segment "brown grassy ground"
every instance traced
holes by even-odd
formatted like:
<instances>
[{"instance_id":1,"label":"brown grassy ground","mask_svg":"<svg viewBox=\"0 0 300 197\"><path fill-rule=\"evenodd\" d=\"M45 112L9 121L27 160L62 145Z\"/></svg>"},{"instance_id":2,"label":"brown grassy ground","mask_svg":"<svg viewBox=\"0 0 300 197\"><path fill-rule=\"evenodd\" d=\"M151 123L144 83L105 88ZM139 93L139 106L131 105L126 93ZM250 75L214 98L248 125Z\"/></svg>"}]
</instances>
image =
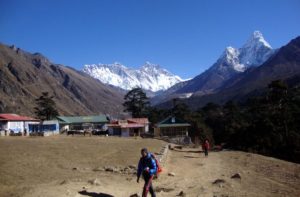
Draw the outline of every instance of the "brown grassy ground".
<instances>
[{"instance_id":1,"label":"brown grassy ground","mask_svg":"<svg viewBox=\"0 0 300 197\"><path fill-rule=\"evenodd\" d=\"M82 180L87 180L94 177L95 173L93 169L103 166L120 166L137 165L140 155L140 148L147 147L155 153L161 149L163 142L158 140L128 138L110 137L55 136L53 137L0 137L0 196L23 196L28 193L29 194L41 184L47 184L53 182L61 182L65 180L71 181Z\"/></svg>"},{"instance_id":2,"label":"brown grassy ground","mask_svg":"<svg viewBox=\"0 0 300 197\"><path fill-rule=\"evenodd\" d=\"M0 138L0 196L51 197L80 197L84 196L103 197L113 196L120 197L127 197L135 193L141 193L143 180L138 185L134 174L124 174L101 171L93 171L93 169L104 166L121 166L136 165L139 158L139 150L143 147L147 147L154 152L158 152L164 143L158 140L148 139L143 139L103 137L74 137L59 136L46 138L30 138L14 137ZM284 196L295 197L300 197L300 165L269 157L236 151L211 152L206 159L200 149L184 148L180 150L170 150L161 176L153 183L157 191L157 197L171 197L176 196L182 191L189 197L280 197ZM236 173L240 173L241 179L232 179L231 176ZM216 179L222 179L225 183L212 184ZM98 184L90 184L89 180L98 179ZM168 176L168 172L173 172L176 176Z\"/></svg>"}]
</instances>

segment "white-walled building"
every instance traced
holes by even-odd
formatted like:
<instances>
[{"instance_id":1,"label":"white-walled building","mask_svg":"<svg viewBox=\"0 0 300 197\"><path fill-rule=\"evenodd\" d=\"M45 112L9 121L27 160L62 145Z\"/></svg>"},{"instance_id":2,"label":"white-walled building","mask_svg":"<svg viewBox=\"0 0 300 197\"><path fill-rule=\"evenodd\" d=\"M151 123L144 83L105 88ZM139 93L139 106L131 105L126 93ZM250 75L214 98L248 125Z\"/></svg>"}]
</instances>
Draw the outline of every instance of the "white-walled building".
<instances>
[{"instance_id":1,"label":"white-walled building","mask_svg":"<svg viewBox=\"0 0 300 197\"><path fill-rule=\"evenodd\" d=\"M38 130L40 120L25 116L21 116L16 114L0 114L0 127L1 135L8 135L13 134L28 135L30 131L31 132Z\"/></svg>"},{"instance_id":2,"label":"white-walled building","mask_svg":"<svg viewBox=\"0 0 300 197\"><path fill-rule=\"evenodd\" d=\"M59 121L57 120L46 120L42 122L40 126L40 131L44 133L44 136L55 135L59 134L60 130L60 128Z\"/></svg>"}]
</instances>

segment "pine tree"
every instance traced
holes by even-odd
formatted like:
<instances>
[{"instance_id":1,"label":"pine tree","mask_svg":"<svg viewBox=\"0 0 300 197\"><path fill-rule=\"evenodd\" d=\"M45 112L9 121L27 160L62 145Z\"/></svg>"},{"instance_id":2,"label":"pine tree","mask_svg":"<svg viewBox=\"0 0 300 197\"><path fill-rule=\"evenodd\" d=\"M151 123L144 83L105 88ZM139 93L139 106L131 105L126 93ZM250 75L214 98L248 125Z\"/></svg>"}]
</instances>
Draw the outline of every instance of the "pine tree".
<instances>
[{"instance_id":1,"label":"pine tree","mask_svg":"<svg viewBox=\"0 0 300 197\"><path fill-rule=\"evenodd\" d=\"M35 99L37 106L36 108L35 106L35 111L36 117L43 121L46 120L50 120L54 118L59 115L57 110L56 107L55 101L53 100L53 96L49 96L49 93L47 92L42 92L42 94L39 98Z\"/></svg>"},{"instance_id":2,"label":"pine tree","mask_svg":"<svg viewBox=\"0 0 300 197\"><path fill-rule=\"evenodd\" d=\"M175 105L172 110L172 114L176 117L180 119L185 120L187 117L188 116L192 113L191 112L188 106L184 103L179 103Z\"/></svg>"},{"instance_id":3,"label":"pine tree","mask_svg":"<svg viewBox=\"0 0 300 197\"><path fill-rule=\"evenodd\" d=\"M149 107L149 100L146 95L141 88L134 88L126 94L124 98L125 102L124 101L123 105L125 108L124 112L131 112L133 118L137 118L144 117L146 114Z\"/></svg>"}]
</instances>

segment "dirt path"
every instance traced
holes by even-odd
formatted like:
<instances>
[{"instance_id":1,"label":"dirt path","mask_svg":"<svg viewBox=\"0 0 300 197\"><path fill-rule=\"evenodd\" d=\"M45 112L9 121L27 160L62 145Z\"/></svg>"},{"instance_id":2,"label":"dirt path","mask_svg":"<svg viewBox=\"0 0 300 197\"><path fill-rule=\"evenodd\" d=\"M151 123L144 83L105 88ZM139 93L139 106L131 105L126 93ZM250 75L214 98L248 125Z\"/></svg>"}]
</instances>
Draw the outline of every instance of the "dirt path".
<instances>
[{"instance_id":1,"label":"dirt path","mask_svg":"<svg viewBox=\"0 0 300 197\"><path fill-rule=\"evenodd\" d=\"M203 153L198 152L193 149L183 149L185 150L171 151L168 160L167 171L157 183L161 188L175 189L170 192L161 192L158 196L176 196L182 191L188 196L197 196L206 197L245 196L261 197L272 196L300 196L300 165L295 164L271 158L258 155L235 151L217 152L210 153L208 157L204 157ZM241 178L232 179L232 176L238 173ZM169 172L175 173L174 177L165 175ZM212 184L218 178L220 183Z\"/></svg>"}]
</instances>

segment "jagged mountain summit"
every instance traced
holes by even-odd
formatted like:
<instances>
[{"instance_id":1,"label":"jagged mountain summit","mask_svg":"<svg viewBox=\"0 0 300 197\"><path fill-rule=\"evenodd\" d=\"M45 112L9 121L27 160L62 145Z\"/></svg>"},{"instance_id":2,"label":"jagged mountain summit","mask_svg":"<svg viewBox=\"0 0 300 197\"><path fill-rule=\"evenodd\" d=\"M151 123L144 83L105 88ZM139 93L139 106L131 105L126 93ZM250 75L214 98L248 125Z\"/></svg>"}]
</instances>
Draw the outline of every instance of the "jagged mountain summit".
<instances>
[{"instance_id":1,"label":"jagged mountain summit","mask_svg":"<svg viewBox=\"0 0 300 197\"><path fill-rule=\"evenodd\" d=\"M248 68L251 66L256 66L260 65L266 61L274 52L274 51L270 45L264 38L261 32L257 31L255 31L250 37L244 45L240 48L239 49L231 47L232 46L227 47L221 56L218 61L221 63L226 63L228 67L230 67L235 71L239 72L243 72ZM220 65L216 66L220 68Z\"/></svg>"},{"instance_id":2,"label":"jagged mountain summit","mask_svg":"<svg viewBox=\"0 0 300 197\"><path fill-rule=\"evenodd\" d=\"M123 65L119 63L109 64L100 64L84 65L83 72L84 72L97 79L104 83L119 87L126 90L130 90L136 87L140 87L145 90L150 90L148 91L156 92L161 90L165 90L179 82L185 81L178 76L177 76L162 68L158 65L150 63L151 62L146 62L141 68L137 69L130 68Z\"/></svg>"},{"instance_id":3,"label":"jagged mountain summit","mask_svg":"<svg viewBox=\"0 0 300 197\"><path fill-rule=\"evenodd\" d=\"M240 48L227 47L216 63L211 66L208 70L194 78L191 82L184 87L188 89L189 85L196 84L196 87L194 87L192 92L199 91L210 92L221 86L223 82L237 74L243 72L247 69L252 66L258 66L264 63L274 52L272 48L264 38L261 32L255 31L250 37L244 45Z\"/></svg>"},{"instance_id":4,"label":"jagged mountain summit","mask_svg":"<svg viewBox=\"0 0 300 197\"><path fill-rule=\"evenodd\" d=\"M252 66L256 66L260 65L266 61L274 52L274 51L270 45L264 38L261 32L257 31L255 31L252 36L251 36L243 47L239 49L239 57L240 63L246 66L247 67Z\"/></svg>"},{"instance_id":5,"label":"jagged mountain summit","mask_svg":"<svg viewBox=\"0 0 300 197\"><path fill-rule=\"evenodd\" d=\"M264 38L261 32L255 31L241 48L235 48L230 46L226 48L222 54L218 59L209 69L197 76L191 80L183 83L172 88L172 94L168 91L157 96L152 99L152 103L155 104L174 98L178 98L189 97L196 93L198 95L202 95L214 93L216 91L228 80L240 73L244 72L249 68L258 66L262 64L273 55L275 51L270 45Z\"/></svg>"},{"instance_id":6,"label":"jagged mountain summit","mask_svg":"<svg viewBox=\"0 0 300 197\"><path fill-rule=\"evenodd\" d=\"M253 96L261 95L262 93L266 92L266 89L271 82L275 80L282 80L286 82L290 87L299 86L300 82L300 36L297 37L284 46L278 49L274 55L273 55L266 61L261 65L247 70L246 72L240 73L226 82L219 90L212 94L202 95L202 96L195 94L191 97L185 101L190 107L197 108L204 106L206 103L211 102L220 104L224 104L228 101L237 101L235 102L245 101ZM173 102L169 102L169 106L171 106Z\"/></svg>"},{"instance_id":7,"label":"jagged mountain summit","mask_svg":"<svg viewBox=\"0 0 300 197\"><path fill-rule=\"evenodd\" d=\"M255 31L241 48L234 48L230 46L226 48L224 52L213 66L205 72L199 76L208 74L211 72L218 75L220 79L226 80L231 77L238 73L243 72L247 69L252 66L258 66L264 63L274 52L274 51L268 42L264 38L261 32ZM213 85L211 88L212 90L218 88ZM210 80L206 81L209 82Z\"/></svg>"}]
</instances>

